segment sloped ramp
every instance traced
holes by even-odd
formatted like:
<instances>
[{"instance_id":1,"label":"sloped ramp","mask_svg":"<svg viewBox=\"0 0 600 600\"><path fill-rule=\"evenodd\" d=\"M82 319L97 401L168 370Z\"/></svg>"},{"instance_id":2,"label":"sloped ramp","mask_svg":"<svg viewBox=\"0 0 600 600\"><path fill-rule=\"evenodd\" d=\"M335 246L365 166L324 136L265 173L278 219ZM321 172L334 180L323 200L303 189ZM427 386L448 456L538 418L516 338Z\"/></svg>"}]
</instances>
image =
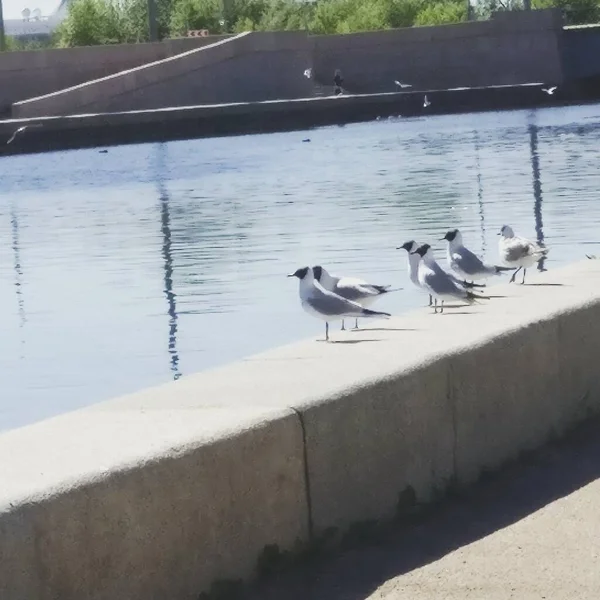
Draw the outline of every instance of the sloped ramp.
<instances>
[{"instance_id":1,"label":"sloped ramp","mask_svg":"<svg viewBox=\"0 0 600 600\"><path fill-rule=\"evenodd\" d=\"M312 60L308 36L302 32L246 32L230 38L168 58L150 63L52 93L12 104L12 117L17 118L154 109L176 106L238 102L246 102L309 97L313 95L313 83L302 75Z\"/></svg>"}]
</instances>

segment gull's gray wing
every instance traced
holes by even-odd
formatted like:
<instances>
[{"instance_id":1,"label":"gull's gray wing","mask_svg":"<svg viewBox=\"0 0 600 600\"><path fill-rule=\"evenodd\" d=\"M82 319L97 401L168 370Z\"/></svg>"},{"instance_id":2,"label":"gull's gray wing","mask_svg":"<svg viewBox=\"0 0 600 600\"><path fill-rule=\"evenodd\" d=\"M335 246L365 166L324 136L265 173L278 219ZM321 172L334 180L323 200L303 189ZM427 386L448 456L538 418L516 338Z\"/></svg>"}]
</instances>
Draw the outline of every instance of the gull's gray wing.
<instances>
[{"instance_id":1,"label":"gull's gray wing","mask_svg":"<svg viewBox=\"0 0 600 600\"><path fill-rule=\"evenodd\" d=\"M454 282L446 272L438 266L437 269L428 271L424 276L425 284L436 294L466 296L465 290Z\"/></svg>"},{"instance_id":2,"label":"gull's gray wing","mask_svg":"<svg viewBox=\"0 0 600 600\"><path fill-rule=\"evenodd\" d=\"M474 275L486 270L486 267L482 261L472 252L463 246L460 251L456 251L451 254L452 261L456 263L460 270L469 275Z\"/></svg>"},{"instance_id":3,"label":"gull's gray wing","mask_svg":"<svg viewBox=\"0 0 600 600\"><path fill-rule=\"evenodd\" d=\"M528 256L532 254L534 249L531 243L524 241L517 241L512 243L508 244L504 247L504 255L505 259L509 262L513 262L519 260Z\"/></svg>"},{"instance_id":4,"label":"gull's gray wing","mask_svg":"<svg viewBox=\"0 0 600 600\"><path fill-rule=\"evenodd\" d=\"M369 284L365 282L357 282L348 278L347 280L341 279L337 284L335 288L335 293L347 299L354 301L359 301L366 298L377 296L385 292L388 286L377 286Z\"/></svg>"},{"instance_id":5,"label":"gull's gray wing","mask_svg":"<svg viewBox=\"0 0 600 600\"><path fill-rule=\"evenodd\" d=\"M361 306L336 294L327 291L316 287L312 295L305 299L305 302L315 310L326 316L353 316L362 314L363 309Z\"/></svg>"}]
</instances>

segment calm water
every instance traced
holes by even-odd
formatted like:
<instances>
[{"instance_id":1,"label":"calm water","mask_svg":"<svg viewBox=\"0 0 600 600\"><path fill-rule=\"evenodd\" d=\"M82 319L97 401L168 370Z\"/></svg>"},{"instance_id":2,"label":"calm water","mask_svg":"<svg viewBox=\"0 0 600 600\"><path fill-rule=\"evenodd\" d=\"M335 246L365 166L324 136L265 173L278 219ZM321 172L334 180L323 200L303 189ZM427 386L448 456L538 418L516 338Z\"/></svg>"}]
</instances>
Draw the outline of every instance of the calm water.
<instances>
[{"instance_id":1,"label":"calm water","mask_svg":"<svg viewBox=\"0 0 600 600\"><path fill-rule=\"evenodd\" d=\"M303 314L297 299L297 282L284 276L299 266L320 263L335 272L366 277L376 283L405 284L405 253L394 248L408 239L436 240L450 227L461 227L474 250L496 260L496 233L505 222L524 235L544 239L553 249L545 266L551 269L600 250L600 106L386 121L312 131L112 148L105 155L92 150L0 159L0 369L0 431L230 361L293 340L322 333L322 324ZM422 304L424 298L407 284L405 290L382 300L379 306L397 313Z\"/></svg>"}]
</instances>

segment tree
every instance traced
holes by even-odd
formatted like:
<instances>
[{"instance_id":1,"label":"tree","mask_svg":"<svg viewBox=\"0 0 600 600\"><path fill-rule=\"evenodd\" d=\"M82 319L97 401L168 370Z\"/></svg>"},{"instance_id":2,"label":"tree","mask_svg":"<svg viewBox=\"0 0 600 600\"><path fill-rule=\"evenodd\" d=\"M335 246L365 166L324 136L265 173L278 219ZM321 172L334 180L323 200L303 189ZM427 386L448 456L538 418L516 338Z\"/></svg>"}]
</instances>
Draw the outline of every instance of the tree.
<instances>
[{"instance_id":1,"label":"tree","mask_svg":"<svg viewBox=\"0 0 600 600\"><path fill-rule=\"evenodd\" d=\"M389 0L388 10L389 26L393 28L410 27L414 25L417 16L428 4L427 0Z\"/></svg>"},{"instance_id":2,"label":"tree","mask_svg":"<svg viewBox=\"0 0 600 600\"><path fill-rule=\"evenodd\" d=\"M578 24L595 23L600 22L600 2L597 0L532 0L532 8L548 8L553 7L562 9L565 19L568 24Z\"/></svg>"},{"instance_id":3,"label":"tree","mask_svg":"<svg viewBox=\"0 0 600 600\"><path fill-rule=\"evenodd\" d=\"M263 12L258 23L256 29L264 31L291 30L303 30L307 28L309 17L310 6L306 6L302 3L288 0L272 0L267 4L265 3Z\"/></svg>"},{"instance_id":4,"label":"tree","mask_svg":"<svg viewBox=\"0 0 600 600\"><path fill-rule=\"evenodd\" d=\"M414 23L416 25L438 25L451 23L455 23L467 20L467 7L465 1L459 2L437 2L422 9L416 16Z\"/></svg>"},{"instance_id":5,"label":"tree","mask_svg":"<svg viewBox=\"0 0 600 600\"><path fill-rule=\"evenodd\" d=\"M177 0L173 6L170 18L170 35L185 35L188 30L201 29L206 29L213 33L219 33L223 30L220 22L222 14L222 8L219 0Z\"/></svg>"},{"instance_id":6,"label":"tree","mask_svg":"<svg viewBox=\"0 0 600 600\"><path fill-rule=\"evenodd\" d=\"M74 0L69 6L69 11L66 19L62 22L57 30L58 45L62 47L95 45L111 43L118 43L120 34L121 25L113 6L102 0Z\"/></svg>"}]
</instances>

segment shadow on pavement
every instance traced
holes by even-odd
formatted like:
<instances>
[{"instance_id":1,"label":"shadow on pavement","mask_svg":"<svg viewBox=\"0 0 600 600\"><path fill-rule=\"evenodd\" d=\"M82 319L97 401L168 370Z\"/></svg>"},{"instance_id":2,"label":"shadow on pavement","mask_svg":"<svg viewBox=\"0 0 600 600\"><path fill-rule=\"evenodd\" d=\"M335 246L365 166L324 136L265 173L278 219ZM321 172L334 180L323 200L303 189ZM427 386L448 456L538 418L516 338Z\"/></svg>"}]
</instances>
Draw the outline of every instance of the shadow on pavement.
<instances>
[{"instance_id":1,"label":"shadow on pavement","mask_svg":"<svg viewBox=\"0 0 600 600\"><path fill-rule=\"evenodd\" d=\"M516 522L548 504L577 490L600 476L600 420L594 420L578 427L559 442L549 444L489 476L460 495L447 500L418 523L401 526L391 525L385 535L372 542L329 556L322 557L307 564L257 584L240 597L245 600L363 600L388 580L434 561L462 546L472 543Z\"/></svg>"}]
</instances>

